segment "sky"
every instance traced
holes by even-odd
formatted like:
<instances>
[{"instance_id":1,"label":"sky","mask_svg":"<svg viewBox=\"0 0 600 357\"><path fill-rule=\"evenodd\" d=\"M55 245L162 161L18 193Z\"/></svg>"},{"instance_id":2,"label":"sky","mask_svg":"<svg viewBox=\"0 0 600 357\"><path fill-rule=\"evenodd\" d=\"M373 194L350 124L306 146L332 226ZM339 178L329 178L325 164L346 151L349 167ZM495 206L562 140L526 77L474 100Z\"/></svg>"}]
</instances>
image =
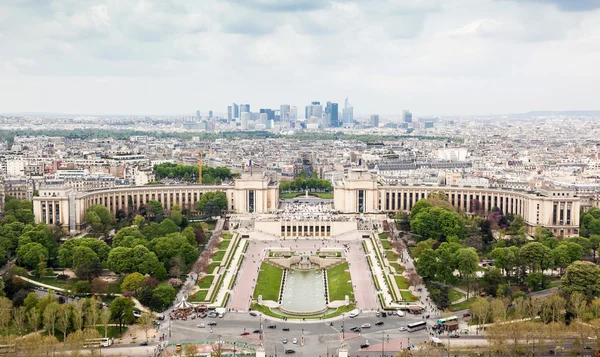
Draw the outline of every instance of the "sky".
<instances>
[{"instance_id":1,"label":"sky","mask_svg":"<svg viewBox=\"0 0 600 357\"><path fill-rule=\"evenodd\" d=\"M280 104L296 105L301 113L311 101L343 103L347 96L357 114L395 115L408 108L416 115L476 115L518 113L533 110L597 110L600 90L600 0L188 0L1 0L0 5L0 113L21 112L39 112L97 114L193 115L195 111L223 113L231 103L251 103L251 109L278 108Z\"/></svg>"}]
</instances>

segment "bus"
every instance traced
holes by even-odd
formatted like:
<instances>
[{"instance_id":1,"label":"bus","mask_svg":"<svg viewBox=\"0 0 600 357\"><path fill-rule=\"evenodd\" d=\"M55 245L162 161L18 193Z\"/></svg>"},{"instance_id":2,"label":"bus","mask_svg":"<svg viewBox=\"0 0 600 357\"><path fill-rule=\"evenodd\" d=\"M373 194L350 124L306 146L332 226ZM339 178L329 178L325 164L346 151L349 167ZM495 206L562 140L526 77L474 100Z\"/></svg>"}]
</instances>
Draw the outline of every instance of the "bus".
<instances>
[{"instance_id":1,"label":"bus","mask_svg":"<svg viewBox=\"0 0 600 357\"><path fill-rule=\"evenodd\" d=\"M112 345L112 339L108 338L95 338L91 339L87 339L84 343L84 347L87 348L93 348L108 347Z\"/></svg>"},{"instance_id":2,"label":"bus","mask_svg":"<svg viewBox=\"0 0 600 357\"><path fill-rule=\"evenodd\" d=\"M452 322L458 321L458 317L456 316L449 316L451 317L439 319L437 322L438 325L443 325L447 323Z\"/></svg>"},{"instance_id":3,"label":"bus","mask_svg":"<svg viewBox=\"0 0 600 357\"><path fill-rule=\"evenodd\" d=\"M407 331L410 332L414 332L423 329L425 329L427 325L425 321L419 321L421 322L412 323L407 325Z\"/></svg>"}]
</instances>

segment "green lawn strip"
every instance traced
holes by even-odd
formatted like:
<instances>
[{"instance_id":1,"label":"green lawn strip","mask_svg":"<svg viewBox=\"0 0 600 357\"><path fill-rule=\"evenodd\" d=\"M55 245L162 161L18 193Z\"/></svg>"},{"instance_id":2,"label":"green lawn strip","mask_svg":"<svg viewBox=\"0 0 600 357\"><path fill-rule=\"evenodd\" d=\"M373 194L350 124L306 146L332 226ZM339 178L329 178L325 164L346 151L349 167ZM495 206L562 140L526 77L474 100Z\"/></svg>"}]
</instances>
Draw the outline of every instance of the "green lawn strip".
<instances>
[{"instance_id":1,"label":"green lawn strip","mask_svg":"<svg viewBox=\"0 0 600 357\"><path fill-rule=\"evenodd\" d=\"M286 199L290 199L298 197L304 197L306 193L304 192L290 192L288 193L280 193L279 198ZM333 199L333 193L331 192L309 192L309 196L316 196L323 199Z\"/></svg>"},{"instance_id":2,"label":"green lawn strip","mask_svg":"<svg viewBox=\"0 0 600 357\"><path fill-rule=\"evenodd\" d=\"M409 289L409 285L408 283L404 277L400 275L399 275L394 276L397 285L400 290L405 289Z\"/></svg>"},{"instance_id":3,"label":"green lawn strip","mask_svg":"<svg viewBox=\"0 0 600 357\"><path fill-rule=\"evenodd\" d=\"M454 289L451 289L448 294L450 302L452 303L460 299L465 297L466 295L463 293Z\"/></svg>"},{"instance_id":4,"label":"green lawn strip","mask_svg":"<svg viewBox=\"0 0 600 357\"><path fill-rule=\"evenodd\" d=\"M387 236L386 233L379 233L378 236L381 241L386 240L387 240Z\"/></svg>"},{"instance_id":5,"label":"green lawn strip","mask_svg":"<svg viewBox=\"0 0 600 357\"><path fill-rule=\"evenodd\" d=\"M382 308L384 309L388 306L387 305L383 296L383 293L379 293L378 296L380 303Z\"/></svg>"},{"instance_id":6,"label":"green lawn strip","mask_svg":"<svg viewBox=\"0 0 600 357\"><path fill-rule=\"evenodd\" d=\"M114 339L120 338L125 330L122 332L119 331L119 327L117 326L108 326L107 329L107 337L110 338L116 338ZM101 337L104 338L104 326L96 326L96 330L99 332Z\"/></svg>"},{"instance_id":7,"label":"green lawn strip","mask_svg":"<svg viewBox=\"0 0 600 357\"><path fill-rule=\"evenodd\" d=\"M216 222L212 221L214 222L200 222L200 224L204 230L214 230Z\"/></svg>"},{"instance_id":8,"label":"green lawn strip","mask_svg":"<svg viewBox=\"0 0 600 357\"><path fill-rule=\"evenodd\" d=\"M110 283L108 286L108 293L111 294L117 294L121 293L121 291L120 287L118 283Z\"/></svg>"},{"instance_id":9,"label":"green lawn strip","mask_svg":"<svg viewBox=\"0 0 600 357\"><path fill-rule=\"evenodd\" d=\"M406 290L401 290L400 293L404 301L417 301L417 297L413 295L410 291Z\"/></svg>"},{"instance_id":10,"label":"green lawn strip","mask_svg":"<svg viewBox=\"0 0 600 357\"><path fill-rule=\"evenodd\" d=\"M213 304L217 296L223 281L225 274L225 273L218 275L218 279L216 283L213 287L212 291L212 295L209 300Z\"/></svg>"},{"instance_id":11,"label":"green lawn strip","mask_svg":"<svg viewBox=\"0 0 600 357\"><path fill-rule=\"evenodd\" d=\"M231 242L231 240L225 240L221 241L218 247L219 250L227 250L227 249Z\"/></svg>"},{"instance_id":12,"label":"green lawn strip","mask_svg":"<svg viewBox=\"0 0 600 357\"><path fill-rule=\"evenodd\" d=\"M368 253L367 245L365 240L363 240L362 242L363 250L366 252L364 253Z\"/></svg>"},{"instance_id":13,"label":"green lawn strip","mask_svg":"<svg viewBox=\"0 0 600 357\"><path fill-rule=\"evenodd\" d=\"M260 294L263 300L267 300L278 301L281 282L283 270L270 264L262 263L260 269L253 297L257 299Z\"/></svg>"},{"instance_id":14,"label":"green lawn strip","mask_svg":"<svg viewBox=\"0 0 600 357\"><path fill-rule=\"evenodd\" d=\"M394 252L391 250L385 250L386 259L387 259L389 263L395 263L398 259L398 254Z\"/></svg>"},{"instance_id":15,"label":"green lawn strip","mask_svg":"<svg viewBox=\"0 0 600 357\"><path fill-rule=\"evenodd\" d=\"M372 244L374 248L374 250L382 268L382 270L385 265L383 264L384 262L383 257L382 257L380 252L377 246L373 240L372 239Z\"/></svg>"},{"instance_id":16,"label":"green lawn strip","mask_svg":"<svg viewBox=\"0 0 600 357\"><path fill-rule=\"evenodd\" d=\"M248 240L244 240L244 245L243 252L244 254L247 250L249 246Z\"/></svg>"},{"instance_id":17,"label":"green lawn strip","mask_svg":"<svg viewBox=\"0 0 600 357\"><path fill-rule=\"evenodd\" d=\"M227 258L226 267L228 271L230 267L236 252L239 246L240 239L236 239L230 249L229 254Z\"/></svg>"},{"instance_id":18,"label":"green lawn strip","mask_svg":"<svg viewBox=\"0 0 600 357\"><path fill-rule=\"evenodd\" d=\"M385 278L387 284L391 295L393 299L393 301L399 301L398 297L396 293L396 290L393 288L394 286L391 281L389 277L389 274L384 274Z\"/></svg>"},{"instance_id":19,"label":"green lawn strip","mask_svg":"<svg viewBox=\"0 0 600 357\"><path fill-rule=\"evenodd\" d=\"M391 243L386 239L385 240L381 240L382 246L384 250L388 250L392 249Z\"/></svg>"},{"instance_id":20,"label":"green lawn strip","mask_svg":"<svg viewBox=\"0 0 600 357\"><path fill-rule=\"evenodd\" d=\"M400 274L405 270L404 266L403 266L398 263L390 263L390 267L393 267L395 271L396 274Z\"/></svg>"},{"instance_id":21,"label":"green lawn strip","mask_svg":"<svg viewBox=\"0 0 600 357\"><path fill-rule=\"evenodd\" d=\"M215 261L221 262L223 259L226 252L221 250L216 252L215 252L212 257L213 262L217 262Z\"/></svg>"},{"instance_id":22,"label":"green lawn strip","mask_svg":"<svg viewBox=\"0 0 600 357\"><path fill-rule=\"evenodd\" d=\"M475 297L468 298L469 299L457 304L451 305L450 308L451 311L457 311L469 309L472 303L474 303L479 298Z\"/></svg>"},{"instance_id":23,"label":"green lawn strip","mask_svg":"<svg viewBox=\"0 0 600 357\"><path fill-rule=\"evenodd\" d=\"M281 315L272 311L271 309L266 306L259 305L255 303L251 305L251 310L257 311L262 313L268 316L280 319L282 317L287 317L291 319L297 318L298 319L303 319L308 320L319 319L323 318L326 319L338 316L351 311L355 309L355 304L350 304L347 306L342 306L338 308L333 312L325 315L325 316L321 315L299 316L296 317L287 315Z\"/></svg>"},{"instance_id":24,"label":"green lawn strip","mask_svg":"<svg viewBox=\"0 0 600 357\"><path fill-rule=\"evenodd\" d=\"M208 275L203 277L198 280L198 285L200 289L209 289L215 277L214 275Z\"/></svg>"},{"instance_id":25,"label":"green lawn strip","mask_svg":"<svg viewBox=\"0 0 600 357\"><path fill-rule=\"evenodd\" d=\"M222 236L223 239L226 240L231 240L233 236L233 234L229 233L224 233Z\"/></svg>"},{"instance_id":26,"label":"green lawn strip","mask_svg":"<svg viewBox=\"0 0 600 357\"><path fill-rule=\"evenodd\" d=\"M229 289L230 291L235 283L235 281L237 277L237 272L236 275L235 273L229 283L228 287L228 291Z\"/></svg>"},{"instance_id":27,"label":"green lawn strip","mask_svg":"<svg viewBox=\"0 0 600 357\"><path fill-rule=\"evenodd\" d=\"M208 293L208 289L204 289L206 290L200 290L195 293L191 296L189 297L188 301L195 302L204 302Z\"/></svg>"},{"instance_id":28,"label":"green lawn strip","mask_svg":"<svg viewBox=\"0 0 600 357\"><path fill-rule=\"evenodd\" d=\"M348 263L343 263L327 270L328 285L330 301L345 300L345 297L347 294L352 301L354 297Z\"/></svg>"},{"instance_id":29,"label":"green lawn strip","mask_svg":"<svg viewBox=\"0 0 600 357\"><path fill-rule=\"evenodd\" d=\"M229 292L226 292L223 300L221 304L220 305L221 307L225 307L227 304L229 300L230 296Z\"/></svg>"},{"instance_id":30,"label":"green lawn strip","mask_svg":"<svg viewBox=\"0 0 600 357\"><path fill-rule=\"evenodd\" d=\"M215 274L215 268L219 267L221 263L222 262L214 262L210 263L208 268L207 271L208 274Z\"/></svg>"},{"instance_id":31,"label":"green lawn strip","mask_svg":"<svg viewBox=\"0 0 600 357\"><path fill-rule=\"evenodd\" d=\"M27 278L38 282L41 283L59 288L65 289L69 288L69 282L65 281L59 281L55 278L48 278L46 277L42 278L31 276L26 276Z\"/></svg>"}]
</instances>

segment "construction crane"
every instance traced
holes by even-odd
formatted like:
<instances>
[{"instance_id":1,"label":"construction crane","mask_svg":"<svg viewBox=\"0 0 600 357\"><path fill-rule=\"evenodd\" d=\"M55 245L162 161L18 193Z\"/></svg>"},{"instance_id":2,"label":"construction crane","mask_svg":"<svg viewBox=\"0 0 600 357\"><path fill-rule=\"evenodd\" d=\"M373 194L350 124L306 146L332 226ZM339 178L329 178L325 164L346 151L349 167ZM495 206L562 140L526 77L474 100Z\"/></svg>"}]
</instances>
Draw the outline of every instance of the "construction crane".
<instances>
[{"instance_id":1,"label":"construction crane","mask_svg":"<svg viewBox=\"0 0 600 357\"><path fill-rule=\"evenodd\" d=\"M202 185L202 173L203 159L203 155L210 154L212 153L209 151L177 151L171 153L172 155L191 154L197 155L198 169L198 183ZM165 154L167 153L162 153Z\"/></svg>"}]
</instances>

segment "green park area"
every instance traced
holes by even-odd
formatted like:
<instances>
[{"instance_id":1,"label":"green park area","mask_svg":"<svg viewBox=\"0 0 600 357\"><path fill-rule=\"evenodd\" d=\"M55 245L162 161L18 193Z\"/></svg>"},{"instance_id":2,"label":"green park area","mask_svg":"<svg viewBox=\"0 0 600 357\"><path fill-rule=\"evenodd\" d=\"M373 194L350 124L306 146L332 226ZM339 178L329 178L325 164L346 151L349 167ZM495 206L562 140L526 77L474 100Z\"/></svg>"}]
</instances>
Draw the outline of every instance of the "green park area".
<instances>
[{"instance_id":1,"label":"green park area","mask_svg":"<svg viewBox=\"0 0 600 357\"><path fill-rule=\"evenodd\" d=\"M349 268L348 263L343 263L327 270L328 285L329 295L330 301L345 300L345 295L349 296L350 300L354 300L354 296Z\"/></svg>"},{"instance_id":2,"label":"green park area","mask_svg":"<svg viewBox=\"0 0 600 357\"><path fill-rule=\"evenodd\" d=\"M257 299L260 294L263 300L268 300L277 301L278 299L282 276L283 274L283 270L270 264L262 263L260 269L254 293L254 299Z\"/></svg>"},{"instance_id":3,"label":"green park area","mask_svg":"<svg viewBox=\"0 0 600 357\"><path fill-rule=\"evenodd\" d=\"M215 277L214 275L208 275L203 277L198 280L198 285L200 289L209 289Z\"/></svg>"},{"instance_id":4,"label":"green park area","mask_svg":"<svg viewBox=\"0 0 600 357\"><path fill-rule=\"evenodd\" d=\"M465 294L461 292L454 289L451 289L448 294L449 299L451 303L453 303L465 297Z\"/></svg>"}]
</instances>

